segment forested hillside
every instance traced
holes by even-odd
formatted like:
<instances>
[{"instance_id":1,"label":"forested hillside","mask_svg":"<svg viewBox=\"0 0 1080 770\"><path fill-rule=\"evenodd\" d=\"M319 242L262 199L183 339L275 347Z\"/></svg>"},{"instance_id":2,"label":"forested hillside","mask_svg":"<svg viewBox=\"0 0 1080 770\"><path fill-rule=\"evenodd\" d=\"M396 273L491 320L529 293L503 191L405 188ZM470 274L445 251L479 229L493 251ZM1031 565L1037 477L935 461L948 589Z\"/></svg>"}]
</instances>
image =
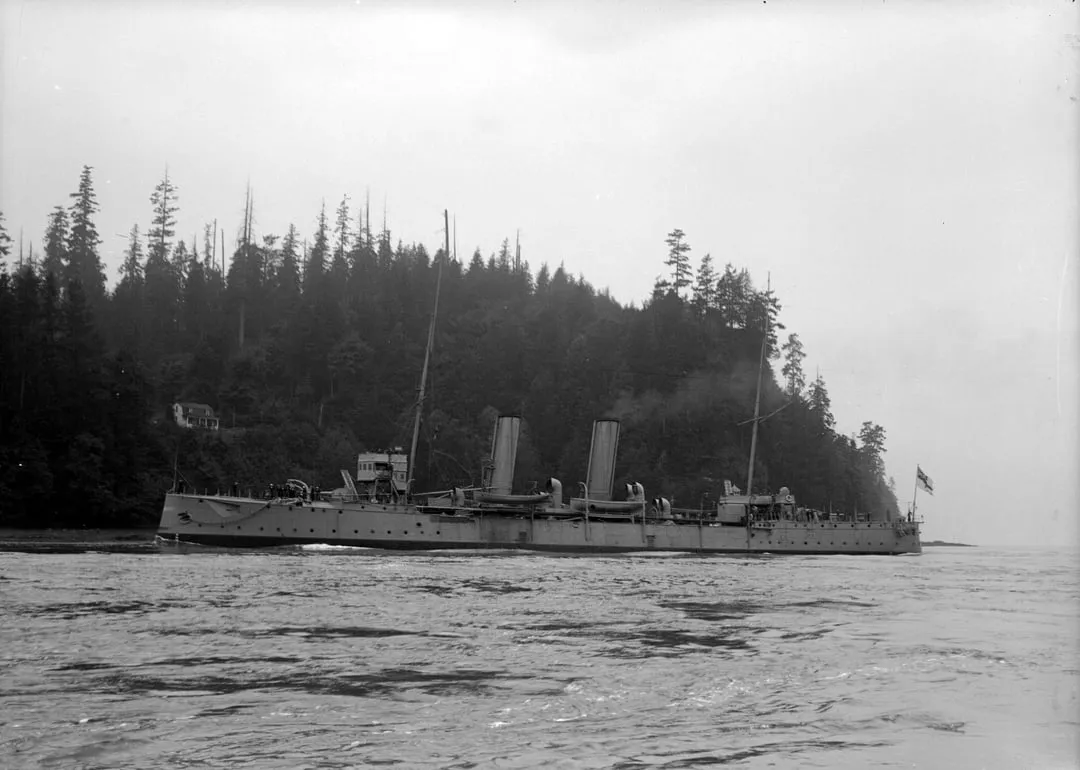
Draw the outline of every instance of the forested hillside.
<instances>
[{"instance_id":1,"label":"forested hillside","mask_svg":"<svg viewBox=\"0 0 1080 770\"><path fill-rule=\"evenodd\" d=\"M656 271L665 274L641 308L622 306L580 278L544 264L534 273L506 240L498 253L459 261L392 238L385 226L374 233L366 211L351 211L346 198L333 214L318 211L309 243L292 225L282 237L252 234L254 203L248 191L243 226L224 257L224 237L209 223L199 244L175 238L179 191L167 176L150 195L146 227L134 224L118 283L109 291L99 253L92 169L86 167L68 204L53 209L38 253L22 253L0 224L0 523L23 526L113 526L152 523L176 472L197 488L255 487L297 476L328 489L340 485L339 468L354 469L357 451L402 446L408 451L439 266L442 272L438 319L415 470L416 490L478 483L495 415L508 411L524 418L517 473L520 484L554 475L571 491L584 476L592 420L607 415L623 420L617 475L688 508L721 491L724 479L745 485L761 340L769 327L768 356L780 369L779 382L767 366L760 413L776 413L760 424L754 487L760 492L788 485L804 505L895 516L897 503L883 471L884 429L867 420L858 440L836 433L824 381L806 382L797 334L780 335L780 301L730 264L718 271L707 254L693 267L686 235L675 229L657 249ZM179 400L209 404L222 420L218 433L180 428L171 421L171 404Z\"/></svg>"}]
</instances>

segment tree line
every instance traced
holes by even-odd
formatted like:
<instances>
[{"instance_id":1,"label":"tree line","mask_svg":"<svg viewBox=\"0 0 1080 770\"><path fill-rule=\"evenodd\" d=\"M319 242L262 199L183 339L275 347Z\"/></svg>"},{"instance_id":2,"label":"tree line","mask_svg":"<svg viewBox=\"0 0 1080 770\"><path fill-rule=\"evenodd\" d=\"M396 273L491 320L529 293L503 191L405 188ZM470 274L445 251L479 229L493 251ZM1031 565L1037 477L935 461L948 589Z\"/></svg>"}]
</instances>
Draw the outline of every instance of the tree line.
<instances>
[{"instance_id":1,"label":"tree line","mask_svg":"<svg viewBox=\"0 0 1080 770\"><path fill-rule=\"evenodd\" d=\"M625 306L562 267L531 269L504 240L498 252L465 260L393 239L385 224L375 231L368 213L344 197L334 212L318 211L309 243L292 224L282 236L253 234L255 194L245 192L243 221L227 260L212 222L197 243L175 238L181 191L168 173L149 195L149 226L133 225L116 285L108 290L94 220L98 210L91 167L84 167L70 202L49 214L40 256L16 254L0 216L0 524L22 526L118 526L155 523L164 491L179 477L199 489L257 488L295 476L326 489L340 485L339 469L354 469L357 452L409 446L438 271L442 271L438 319L414 477L416 490L434 490L479 483L495 415L514 412L523 418L516 477L519 488L553 474L570 490L584 479L592 420L611 415L623 421L617 474L685 507L696 507L719 493L725 480L745 483L761 342L769 361L782 360L781 379L765 368L761 421L755 472L755 492L788 486L804 505L895 516L897 502L884 472L885 429L866 421L857 440L837 433L823 378L807 383L801 364L805 354L795 333L781 342L780 301L730 262L718 272L707 254L694 272L685 233L674 229L667 237L666 275L640 307ZM173 402L199 402L212 406L222 422L217 433L179 428L170 417Z\"/></svg>"}]
</instances>

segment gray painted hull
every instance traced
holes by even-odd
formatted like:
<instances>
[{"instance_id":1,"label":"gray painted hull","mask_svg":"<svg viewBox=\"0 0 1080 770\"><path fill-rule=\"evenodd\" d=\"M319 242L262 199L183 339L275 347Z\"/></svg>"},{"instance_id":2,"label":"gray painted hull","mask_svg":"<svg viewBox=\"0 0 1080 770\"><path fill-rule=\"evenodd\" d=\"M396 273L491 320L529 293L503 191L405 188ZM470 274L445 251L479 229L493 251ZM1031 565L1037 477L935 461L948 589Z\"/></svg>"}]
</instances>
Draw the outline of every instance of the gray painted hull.
<instances>
[{"instance_id":1,"label":"gray painted hull","mask_svg":"<svg viewBox=\"0 0 1080 770\"><path fill-rule=\"evenodd\" d=\"M308 503L300 506L294 502L168 493L157 533L162 538L217 546L252 547L318 543L392 549L428 550L439 549L519 549L559 552L677 551L703 553L839 554L870 554L889 555L922 552L918 524L903 522L819 522L776 521L745 527L702 523L651 523L558 518L540 511L512 514L475 509L438 509L378 503Z\"/></svg>"}]
</instances>

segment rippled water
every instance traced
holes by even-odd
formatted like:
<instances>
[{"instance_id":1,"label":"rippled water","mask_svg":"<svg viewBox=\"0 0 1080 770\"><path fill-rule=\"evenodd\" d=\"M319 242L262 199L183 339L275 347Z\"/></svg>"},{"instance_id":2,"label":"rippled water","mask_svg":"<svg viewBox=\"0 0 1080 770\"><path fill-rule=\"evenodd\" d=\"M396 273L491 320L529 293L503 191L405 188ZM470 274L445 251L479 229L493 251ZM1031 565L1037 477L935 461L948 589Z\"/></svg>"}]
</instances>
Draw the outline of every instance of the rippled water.
<instances>
[{"instance_id":1,"label":"rippled water","mask_svg":"<svg viewBox=\"0 0 1080 770\"><path fill-rule=\"evenodd\" d=\"M1080 683L1077 611L1080 606L1076 552L939 548L911 557L698 557L682 555L567 557L521 553L409 553L327 548L249 552L130 545L73 547L71 554L28 548L0 553L0 766L24 768L321 767L563 767L574 768L809 767L1074 768L1080 756Z\"/></svg>"}]
</instances>

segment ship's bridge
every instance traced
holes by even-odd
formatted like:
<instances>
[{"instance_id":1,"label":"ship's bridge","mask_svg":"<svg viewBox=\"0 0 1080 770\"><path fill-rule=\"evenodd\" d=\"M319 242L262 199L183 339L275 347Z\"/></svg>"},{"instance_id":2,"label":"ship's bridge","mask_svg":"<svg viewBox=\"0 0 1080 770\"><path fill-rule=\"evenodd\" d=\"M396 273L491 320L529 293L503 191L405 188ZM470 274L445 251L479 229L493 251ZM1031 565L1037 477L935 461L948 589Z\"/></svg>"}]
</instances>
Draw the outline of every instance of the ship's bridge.
<instances>
[{"instance_id":1,"label":"ship's bridge","mask_svg":"<svg viewBox=\"0 0 1080 770\"><path fill-rule=\"evenodd\" d=\"M356 482L361 485L373 485L378 482L390 483L396 492L402 493L406 491L408 481L407 476L408 459L399 446L391 450L379 452L365 452L358 455L356 478Z\"/></svg>"}]
</instances>

